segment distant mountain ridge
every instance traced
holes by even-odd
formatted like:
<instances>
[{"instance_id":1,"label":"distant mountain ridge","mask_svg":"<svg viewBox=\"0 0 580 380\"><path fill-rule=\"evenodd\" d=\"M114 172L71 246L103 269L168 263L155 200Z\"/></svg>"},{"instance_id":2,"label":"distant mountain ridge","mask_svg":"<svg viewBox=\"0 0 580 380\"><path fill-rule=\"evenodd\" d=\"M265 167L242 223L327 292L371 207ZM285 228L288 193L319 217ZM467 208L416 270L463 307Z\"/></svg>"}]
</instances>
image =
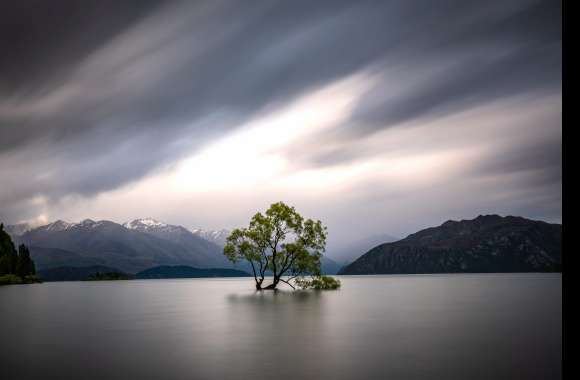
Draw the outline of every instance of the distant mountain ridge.
<instances>
[{"instance_id":1,"label":"distant mountain ridge","mask_svg":"<svg viewBox=\"0 0 580 380\"><path fill-rule=\"evenodd\" d=\"M214 231L198 229L189 230L182 226L168 224L148 217L119 224L111 221L86 219L77 223L60 220L34 228L25 223L5 227L15 242L24 243L30 247L31 255L40 270L66 266L73 267L104 266L115 268L129 274L160 265L187 265L198 268L232 268L247 271L251 270L248 263L231 264L223 254L223 247L231 231L224 229ZM324 254L321 260L321 269L324 274L336 274L342 266Z\"/></svg>"},{"instance_id":2,"label":"distant mountain ridge","mask_svg":"<svg viewBox=\"0 0 580 380\"><path fill-rule=\"evenodd\" d=\"M404 239L395 242L378 245L341 270L340 274L394 274L439 273L516 272L561 272L562 252L561 248L562 230L561 224L553 224L512 216L502 217L498 215L481 215L472 220L448 221L437 227L428 228L410 235Z\"/></svg>"},{"instance_id":3,"label":"distant mountain ridge","mask_svg":"<svg viewBox=\"0 0 580 380\"><path fill-rule=\"evenodd\" d=\"M38 276L44 281L83 281L89 279L89 277L98 273L122 273L121 271L115 268L105 266L96 265L92 266L83 267L65 266L61 266L42 270L38 272Z\"/></svg>"},{"instance_id":4,"label":"distant mountain ridge","mask_svg":"<svg viewBox=\"0 0 580 380\"><path fill-rule=\"evenodd\" d=\"M181 246L186 250L195 252L213 265L230 266L230 262L222 254L223 247L209 240L197 235L191 231L182 226L167 224L151 218L138 219L122 224L125 228L146 233L162 239L170 241Z\"/></svg>"},{"instance_id":5,"label":"distant mountain ridge","mask_svg":"<svg viewBox=\"0 0 580 380\"><path fill-rule=\"evenodd\" d=\"M33 228L27 223L19 223L21 224L9 225L4 226L4 230L12 237L21 235L31 230Z\"/></svg>"},{"instance_id":6,"label":"distant mountain ridge","mask_svg":"<svg viewBox=\"0 0 580 380\"><path fill-rule=\"evenodd\" d=\"M225 246L227 238L232 231L226 229L214 230L205 230L197 228L191 230L192 233L206 240L214 243L222 247Z\"/></svg>"},{"instance_id":7,"label":"distant mountain ridge","mask_svg":"<svg viewBox=\"0 0 580 380\"><path fill-rule=\"evenodd\" d=\"M220 247L197 236L180 226L162 225L149 225L143 228L134 223L131 228L109 221L96 221L87 219L78 223L70 223L60 220L25 232L21 235L13 236L16 241L27 244L31 249L31 256L40 263L39 270L63 265L101 265L117 268L128 273L134 273L159 265L189 265L202 268L217 267L233 267L223 255ZM63 258L73 259L75 263L66 263Z\"/></svg>"},{"instance_id":8,"label":"distant mountain ridge","mask_svg":"<svg viewBox=\"0 0 580 380\"><path fill-rule=\"evenodd\" d=\"M226 268L215 268L203 269L180 265L181 266L161 266L150 268L136 274L135 277L138 279L159 279L182 278L197 278L220 277L248 277L251 275L246 272L234 269Z\"/></svg>"}]
</instances>

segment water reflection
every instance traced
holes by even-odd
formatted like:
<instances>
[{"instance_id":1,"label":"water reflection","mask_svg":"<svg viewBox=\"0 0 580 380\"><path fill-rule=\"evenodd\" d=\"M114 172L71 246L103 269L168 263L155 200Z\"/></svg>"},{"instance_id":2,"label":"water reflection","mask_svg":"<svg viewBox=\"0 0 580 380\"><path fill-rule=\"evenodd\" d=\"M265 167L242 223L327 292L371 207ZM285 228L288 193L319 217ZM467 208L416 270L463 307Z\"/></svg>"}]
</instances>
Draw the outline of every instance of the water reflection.
<instances>
[{"instance_id":1,"label":"water reflection","mask_svg":"<svg viewBox=\"0 0 580 380\"><path fill-rule=\"evenodd\" d=\"M290 291L278 289L274 291L257 291L251 294L242 294L234 293L227 295L227 300L233 304L238 303L247 303L251 305L270 305L291 304L309 302L314 299L321 299L321 291L303 290Z\"/></svg>"},{"instance_id":2,"label":"water reflection","mask_svg":"<svg viewBox=\"0 0 580 380\"><path fill-rule=\"evenodd\" d=\"M298 368L308 372L320 365L320 355L317 351L320 345L319 336L324 327L325 312L324 307L324 299L319 292L303 291L293 292L279 291L275 292L261 292L241 295L233 293L227 296L227 301L231 311L228 315L223 344L221 351L228 360L222 364L224 368L233 368L240 373L276 373L282 378L294 377ZM235 378L237 374L225 370L220 376Z\"/></svg>"},{"instance_id":3,"label":"water reflection","mask_svg":"<svg viewBox=\"0 0 580 380\"><path fill-rule=\"evenodd\" d=\"M342 278L343 287L340 291L255 292L247 279L165 280L89 283L58 283L0 288L0 297L3 307L0 317L0 333L8 344L0 345L3 369L2 379L54 378L113 379L236 379L243 378L420 379L557 378L561 371L561 275L469 275L465 276L375 276Z\"/></svg>"}]
</instances>

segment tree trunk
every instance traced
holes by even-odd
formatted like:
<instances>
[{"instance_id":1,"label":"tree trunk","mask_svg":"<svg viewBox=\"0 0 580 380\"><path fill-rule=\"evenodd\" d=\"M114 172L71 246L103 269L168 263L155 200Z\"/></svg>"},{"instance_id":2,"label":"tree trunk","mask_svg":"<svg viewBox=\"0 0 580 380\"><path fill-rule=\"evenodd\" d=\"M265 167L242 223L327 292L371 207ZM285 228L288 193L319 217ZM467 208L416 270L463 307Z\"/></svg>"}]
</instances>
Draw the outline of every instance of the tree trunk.
<instances>
[{"instance_id":1,"label":"tree trunk","mask_svg":"<svg viewBox=\"0 0 580 380\"><path fill-rule=\"evenodd\" d=\"M269 285L261 289L266 290L275 290L280 280L280 278L275 276L273 282Z\"/></svg>"},{"instance_id":2,"label":"tree trunk","mask_svg":"<svg viewBox=\"0 0 580 380\"><path fill-rule=\"evenodd\" d=\"M256 290L258 291L262 290L262 287L261 287L263 280L263 278L259 280L258 279L254 279L256 280Z\"/></svg>"}]
</instances>

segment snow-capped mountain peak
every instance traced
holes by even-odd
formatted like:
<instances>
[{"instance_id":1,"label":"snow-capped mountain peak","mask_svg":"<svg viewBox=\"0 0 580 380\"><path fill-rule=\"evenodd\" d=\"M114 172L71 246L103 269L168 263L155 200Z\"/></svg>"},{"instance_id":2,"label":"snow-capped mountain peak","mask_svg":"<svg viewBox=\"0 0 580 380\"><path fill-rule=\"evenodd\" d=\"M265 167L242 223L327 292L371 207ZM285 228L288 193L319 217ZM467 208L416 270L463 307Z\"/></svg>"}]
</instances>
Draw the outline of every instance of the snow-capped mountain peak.
<instances>
[{"instance_id":1,"label":"snow-capped mountain peak","mask_svg":"<svg viewBox=\"0 0 580 380\"><path fill-rule=\"evenodd\" d=\"M62 220L58 220L54 222L38 228L41 229L49 231L62 231L70 228L75 225L73 224L75 223L70 223Z\"/></svg>"},{"instance_id":2,"label":"snow-capped mountain peak","mask_svg":"<svg viewBox=\"0 0 580 380\"><path fill-rule=\"evenodd\" d=\"M206 240L222 246L226 245L226 240L229 235L231 231L226 229L214 230L205 230L198 228L190 230L192 233Z\"/></svg>"},{"instance_id":3,"label":"snow-capped mountain peak","mask_svg":"<svg viewBox=\"0 0 580 380\"><path fill-rule=\"evenodd\" d=\"M52 223L39 227L37 229L48 231L62 231L67 230L73 228L95 228L101 226L108 221L95 221L91 219L85 219L80 222L76 223L70 223L62 220L58 220Z\"/></svg>"},{"instance_id":4,"label":"snow-capped mountain peak","mask_svg":"<svg viewBox=\"0 0 580 380\"><path fill-rule=\"evenodd\" d=\"M128 229L145 230L155 228L159 228L168 227L168 224L158 221L152 218L144 218L142 219L136 219L130 222L123 223L123 226Z\"/></svg>"}]
</instances>

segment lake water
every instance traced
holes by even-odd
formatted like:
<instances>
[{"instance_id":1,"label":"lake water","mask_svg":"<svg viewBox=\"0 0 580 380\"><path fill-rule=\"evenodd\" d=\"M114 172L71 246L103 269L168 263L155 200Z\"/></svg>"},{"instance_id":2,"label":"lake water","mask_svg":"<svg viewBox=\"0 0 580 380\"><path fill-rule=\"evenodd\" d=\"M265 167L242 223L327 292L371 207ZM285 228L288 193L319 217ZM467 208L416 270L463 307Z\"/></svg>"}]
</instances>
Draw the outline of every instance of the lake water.
<instances>
[{"instance_id":1,"label":"lake water","mask_svg":"<svg viewBox=\"0 0 580 380\"><path fill-rule=\"evenodd\" d=\"M93 282L69 282L0 287L0 362L0 378L5 379L369 379L553 379L561 377L562 315L561 274L487 274L483 275L428 275L340 277L343 285L340 291L255 294L251 279L206 279Z\"/></svg>"}]
</instances>

